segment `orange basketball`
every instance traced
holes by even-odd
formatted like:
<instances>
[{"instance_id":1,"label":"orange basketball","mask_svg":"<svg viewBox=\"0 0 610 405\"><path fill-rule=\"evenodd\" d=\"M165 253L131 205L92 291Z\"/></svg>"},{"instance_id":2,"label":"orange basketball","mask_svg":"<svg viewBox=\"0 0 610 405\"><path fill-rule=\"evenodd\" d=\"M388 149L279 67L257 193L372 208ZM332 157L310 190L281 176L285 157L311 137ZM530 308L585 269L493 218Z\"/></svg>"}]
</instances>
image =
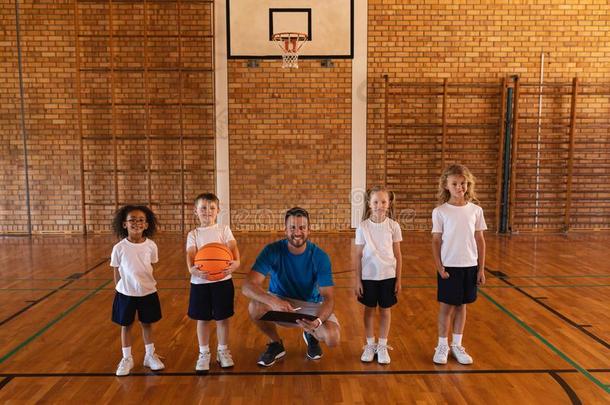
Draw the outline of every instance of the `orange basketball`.
<instances>
[{"instance_id":1,"label":"orange basketball","mask_svg":"<svg viewBox=\"0 0 610 405\"><path fill-rule=\"evenodd\" d=\"M208 279L213 281L220 280L226 276L221 273L229 267L229 261L233 260L233 256L231 251L226 245L219 243L210 243L205 245L197 252L193 263L198 267L200 271L207 273Z\"/></svg>"}]
</instances>

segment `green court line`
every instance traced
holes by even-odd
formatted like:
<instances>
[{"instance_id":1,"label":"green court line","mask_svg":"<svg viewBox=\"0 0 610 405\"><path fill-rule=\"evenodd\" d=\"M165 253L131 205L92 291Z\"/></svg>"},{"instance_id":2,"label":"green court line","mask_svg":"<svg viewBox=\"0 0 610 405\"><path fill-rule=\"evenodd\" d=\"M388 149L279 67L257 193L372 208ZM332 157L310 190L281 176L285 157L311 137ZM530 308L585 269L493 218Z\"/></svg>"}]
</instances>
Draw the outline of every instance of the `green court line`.
<instances>
[{"instance_id":1,"label":"green court line","mask_svg":"<svg viewBox=\"0 0 610 405\"><path fill-rule=\"evenodd\" d=\"M577 284L573 285L567 284L563 284L559 285L487 285L480 288L485 289L504 289L527 288L587 288L610 287L610 284ZM0 292L25 291L48 291L54 289L50 287L48 288L0 288ZM423 285L417 286L403 285L402 289L420 289L437 288L437 285ZM162 287L158 288L159 291L166 290L182 290L191 288L187 285L183 287ZM96 289L94 288L77 288L64 288L63 291L88 291ZM354 287L336 286L334 288L352 288ZM114 290L114 288L109 288L106 290Z\"/></svg>"},{"instance_id":2,"label":"green court line","mask_svg":"<svg viewBox=\"0 0 610 405\"><path fill-rule=\"evenodd\" d=\"M499 309L507 315L528 332L539 340L556 354L582 374L592 382L604 390L608 394L610 394L610 386L605 384L596 378L584 368L570 358L537 332L534 329L519 318L510 311L493 299L493 298L483 291L479 291L481 295L482 295Z\"/></svg>"},{"instance_id":3,"label":"green court line","mask_svg":"<svg viewBox=\"0 0 610 405\"><path fill-rule=\"evenodd\" d=\"M69 308L60 314L54 319L48 323L42 328L0 358L0 364L1 364L8 359L14 355L24 347L40 336L46 331L77 308L79 306L93 296L107 285L113 281L109 280L97 288L89 294L84 297L77 302Z\"/></svg>"}]
</instances>

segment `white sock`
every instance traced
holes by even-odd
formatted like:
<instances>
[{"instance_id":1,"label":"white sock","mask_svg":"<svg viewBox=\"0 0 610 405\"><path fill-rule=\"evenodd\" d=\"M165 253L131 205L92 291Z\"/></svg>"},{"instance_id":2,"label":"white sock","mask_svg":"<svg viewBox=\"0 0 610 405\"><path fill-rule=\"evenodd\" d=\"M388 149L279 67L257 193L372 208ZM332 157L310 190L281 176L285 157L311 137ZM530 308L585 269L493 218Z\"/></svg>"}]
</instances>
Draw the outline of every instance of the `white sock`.
<instances>
[{"instance_id":1,"label":"white sock","mask_svg":"<svg viewBox=\"0 0 610 405\"><path fill-rule=\"evenodd\" d=\"M461 346L463 334L453 334L452 337L452 345L459 346Z\"/></svg>"},{"instance_id":2,"label":"white sock","mask_svg":"<svg viewBox=\"0 0 610 405\"><path fill-rule=\"evenodd\" d=\"M150 355L154 354L155 350L154 343L150 343L145 345L145 351L146 355Z\"/></svg>"},{"instance_id":3,"label":"white sock","mask_svg":"<svg viewBox=\"0 0 610 405\"><path fill-rule=\"evenodd\" d=\"M122 350L123 358L128 358L132 357L131 350L131 346L129 347L122 347Z\"/></svg>"},{"instance_id":4,"label":"white sock","mask_svg":"<svg viewBox=\"0 0 610 405\"><path fill-rule=\"evenodd\" d=\"M372 337L368 337L366 338L367 344L368 345L374 345L375 343L375 338L374 336Z\"/></svg>"},{"instance_id":5,"label":"white sock","mask_svg":"<svg viewBox=\"0 0 610 405\"><path fill-rule=\"evenodd\" d=\"M202 353L209 353L209 345L200 345L199 348L199 352Z\"/></svg>"},{"instance_id":6,"label":"white sock","mask_svg":"<svg viewBox=\"0 0 610 405\"><path fill-rule=\"evenodd\" d=\"M385 338L379 338L378 342L379 346L387 346L387 340L389 339Z\"/></svg>"},{"instance_id":7,"label":"white sock","mask_svg":"<svg viewBox=\"0 0 610 405\"><path fill-rule=\"evenodd\" d=\"M218 351L223 350L224 350L228 349L228 345L222 345L218 344L217 349Z\"/></svg>"},{"instance_id":8,"label":"white sock","mask_svg":"<svg viewBox=\"0 0 610 405\"><path fill-rule=\"evenodd\" d=\"M448 338L446 337L439 337L438 342L438 346L448 346Z\"/></svg>"}]
</instances>

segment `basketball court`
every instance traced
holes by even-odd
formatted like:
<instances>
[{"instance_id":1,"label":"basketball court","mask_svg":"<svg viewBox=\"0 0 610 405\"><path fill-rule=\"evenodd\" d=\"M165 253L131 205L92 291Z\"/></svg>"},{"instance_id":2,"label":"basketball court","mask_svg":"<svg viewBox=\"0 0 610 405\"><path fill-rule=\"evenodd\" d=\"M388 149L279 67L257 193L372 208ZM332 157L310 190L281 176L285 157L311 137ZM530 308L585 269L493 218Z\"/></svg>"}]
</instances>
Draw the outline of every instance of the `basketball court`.
<instances>
[{"instance_id":1,"label":"basketball court","mask_svg":"<svg viewBox=\"0 0 610 405\"><path fill-rule=\"evenodd\" d=\"M605 28L610 12L602 6L567 0L562 8L550 1L541 9L525 6L515 12L508 3L482 7L478 2L319 0L125 1L71 0L46 4L25 1L2 5L6 61L0 66L6 115L0 131L3 141L0 228L0 403L278 403L567 404L610 404L610 254L610 196L606 179L610 173L610 33ZM330 255L335 286L335 313L341 324L341 344L324 350L321 360L308 360L300 329L280 329L287 355L268 369L256 364L268 340L248 317L248 300L240 290L262 247L283 237L284 211L298 204L311 213L311 240ZM437 337L436 275L431 247L431 215L442 168L457 161L472 169L487 223L486 283L469 309L463 343L475 361L473 365L432 363ZM230 322L230 347L236 366L221 370L213 354L209 373L194 373L198 352L195 322L187 316L190 276L185 265L186 232L196 227L192 199L201 192L215 192L220 199L219 223L230 225L241 253L241 266L234 275L235 313ZM147 205L158 215L161 227L154 239L159 248L159 262L153 267L164 318L153 326L156 350L167 367L158 373L143 367L144 346L138 325L133 329L135 366L128 377L114 375L121 355L120 329L110 318L115 289L109 255L117 239L109 233L114 210L127 203ZM360 362L365 337L361 306L354 294L354 231L362 217L365 189L381 184L396 192L396 219L403 229L401 292L392 310L390 365ZM216 348L215 329L209 347Z\"/></svg>"}]
</instances>

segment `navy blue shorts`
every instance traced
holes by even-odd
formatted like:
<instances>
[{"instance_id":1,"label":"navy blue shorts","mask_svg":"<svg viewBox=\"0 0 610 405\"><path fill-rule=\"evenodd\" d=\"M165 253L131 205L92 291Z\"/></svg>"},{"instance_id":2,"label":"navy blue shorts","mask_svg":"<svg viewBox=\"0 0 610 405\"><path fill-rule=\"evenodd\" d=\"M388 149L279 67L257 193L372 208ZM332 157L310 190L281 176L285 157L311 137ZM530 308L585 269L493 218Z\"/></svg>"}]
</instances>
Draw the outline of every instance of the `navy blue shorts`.
<instances>
[{"instance_id":1,"label":"navy blue shorts","mask_svg":"<svg viewBox=\"0 0 610 405\"><path fill-rule=\"evenodd\" d=\"M444 267L451 277L443 280L437 272L437 301L452 305L460 305L474 302L477 298L477 281L478 266L471 267Z\"/></svg>"},{"instance_id":2,"label":"navy blue shorts","mask_svg":"<svg viewBox=\"0 0 610 405\"><path fill-rule=\"evenodd\" d=\"M138 320L142 323L153 323L159 321L162 317L160 302L157 292L141 297L135 297L122 294L117 291L115 294L112 311L112 321L123 326L128 326L134 323L136 311L138 315Z\"/></svg>"},{"instance_id":3,"label":"navy blue shorts","mask_svg":"<svg viewBox=\"0 0 610 405\"><path fill-rule=\"evenodd\" d=\"M188 316L193 319L205 321L216 320L224 320L234 315L234 287L232 279L222 281L203 284L191 284L189 301Z\"/></svg>"},{"instance_id":4,"label":"navy blue shorts","mask_svg":"<svg viewBox=\"0 0 610 405\"><path fill-rule=\"evenodd\" d=\"M395 292L395 288L396 278L390 278L392 279L378 280L362 280L363 289L363 293L362 297L358 297L358 301L368 307L375 307L378 305L382 308L389 308L397 303L397 298Z\"/></svg>"}]
</instances>

